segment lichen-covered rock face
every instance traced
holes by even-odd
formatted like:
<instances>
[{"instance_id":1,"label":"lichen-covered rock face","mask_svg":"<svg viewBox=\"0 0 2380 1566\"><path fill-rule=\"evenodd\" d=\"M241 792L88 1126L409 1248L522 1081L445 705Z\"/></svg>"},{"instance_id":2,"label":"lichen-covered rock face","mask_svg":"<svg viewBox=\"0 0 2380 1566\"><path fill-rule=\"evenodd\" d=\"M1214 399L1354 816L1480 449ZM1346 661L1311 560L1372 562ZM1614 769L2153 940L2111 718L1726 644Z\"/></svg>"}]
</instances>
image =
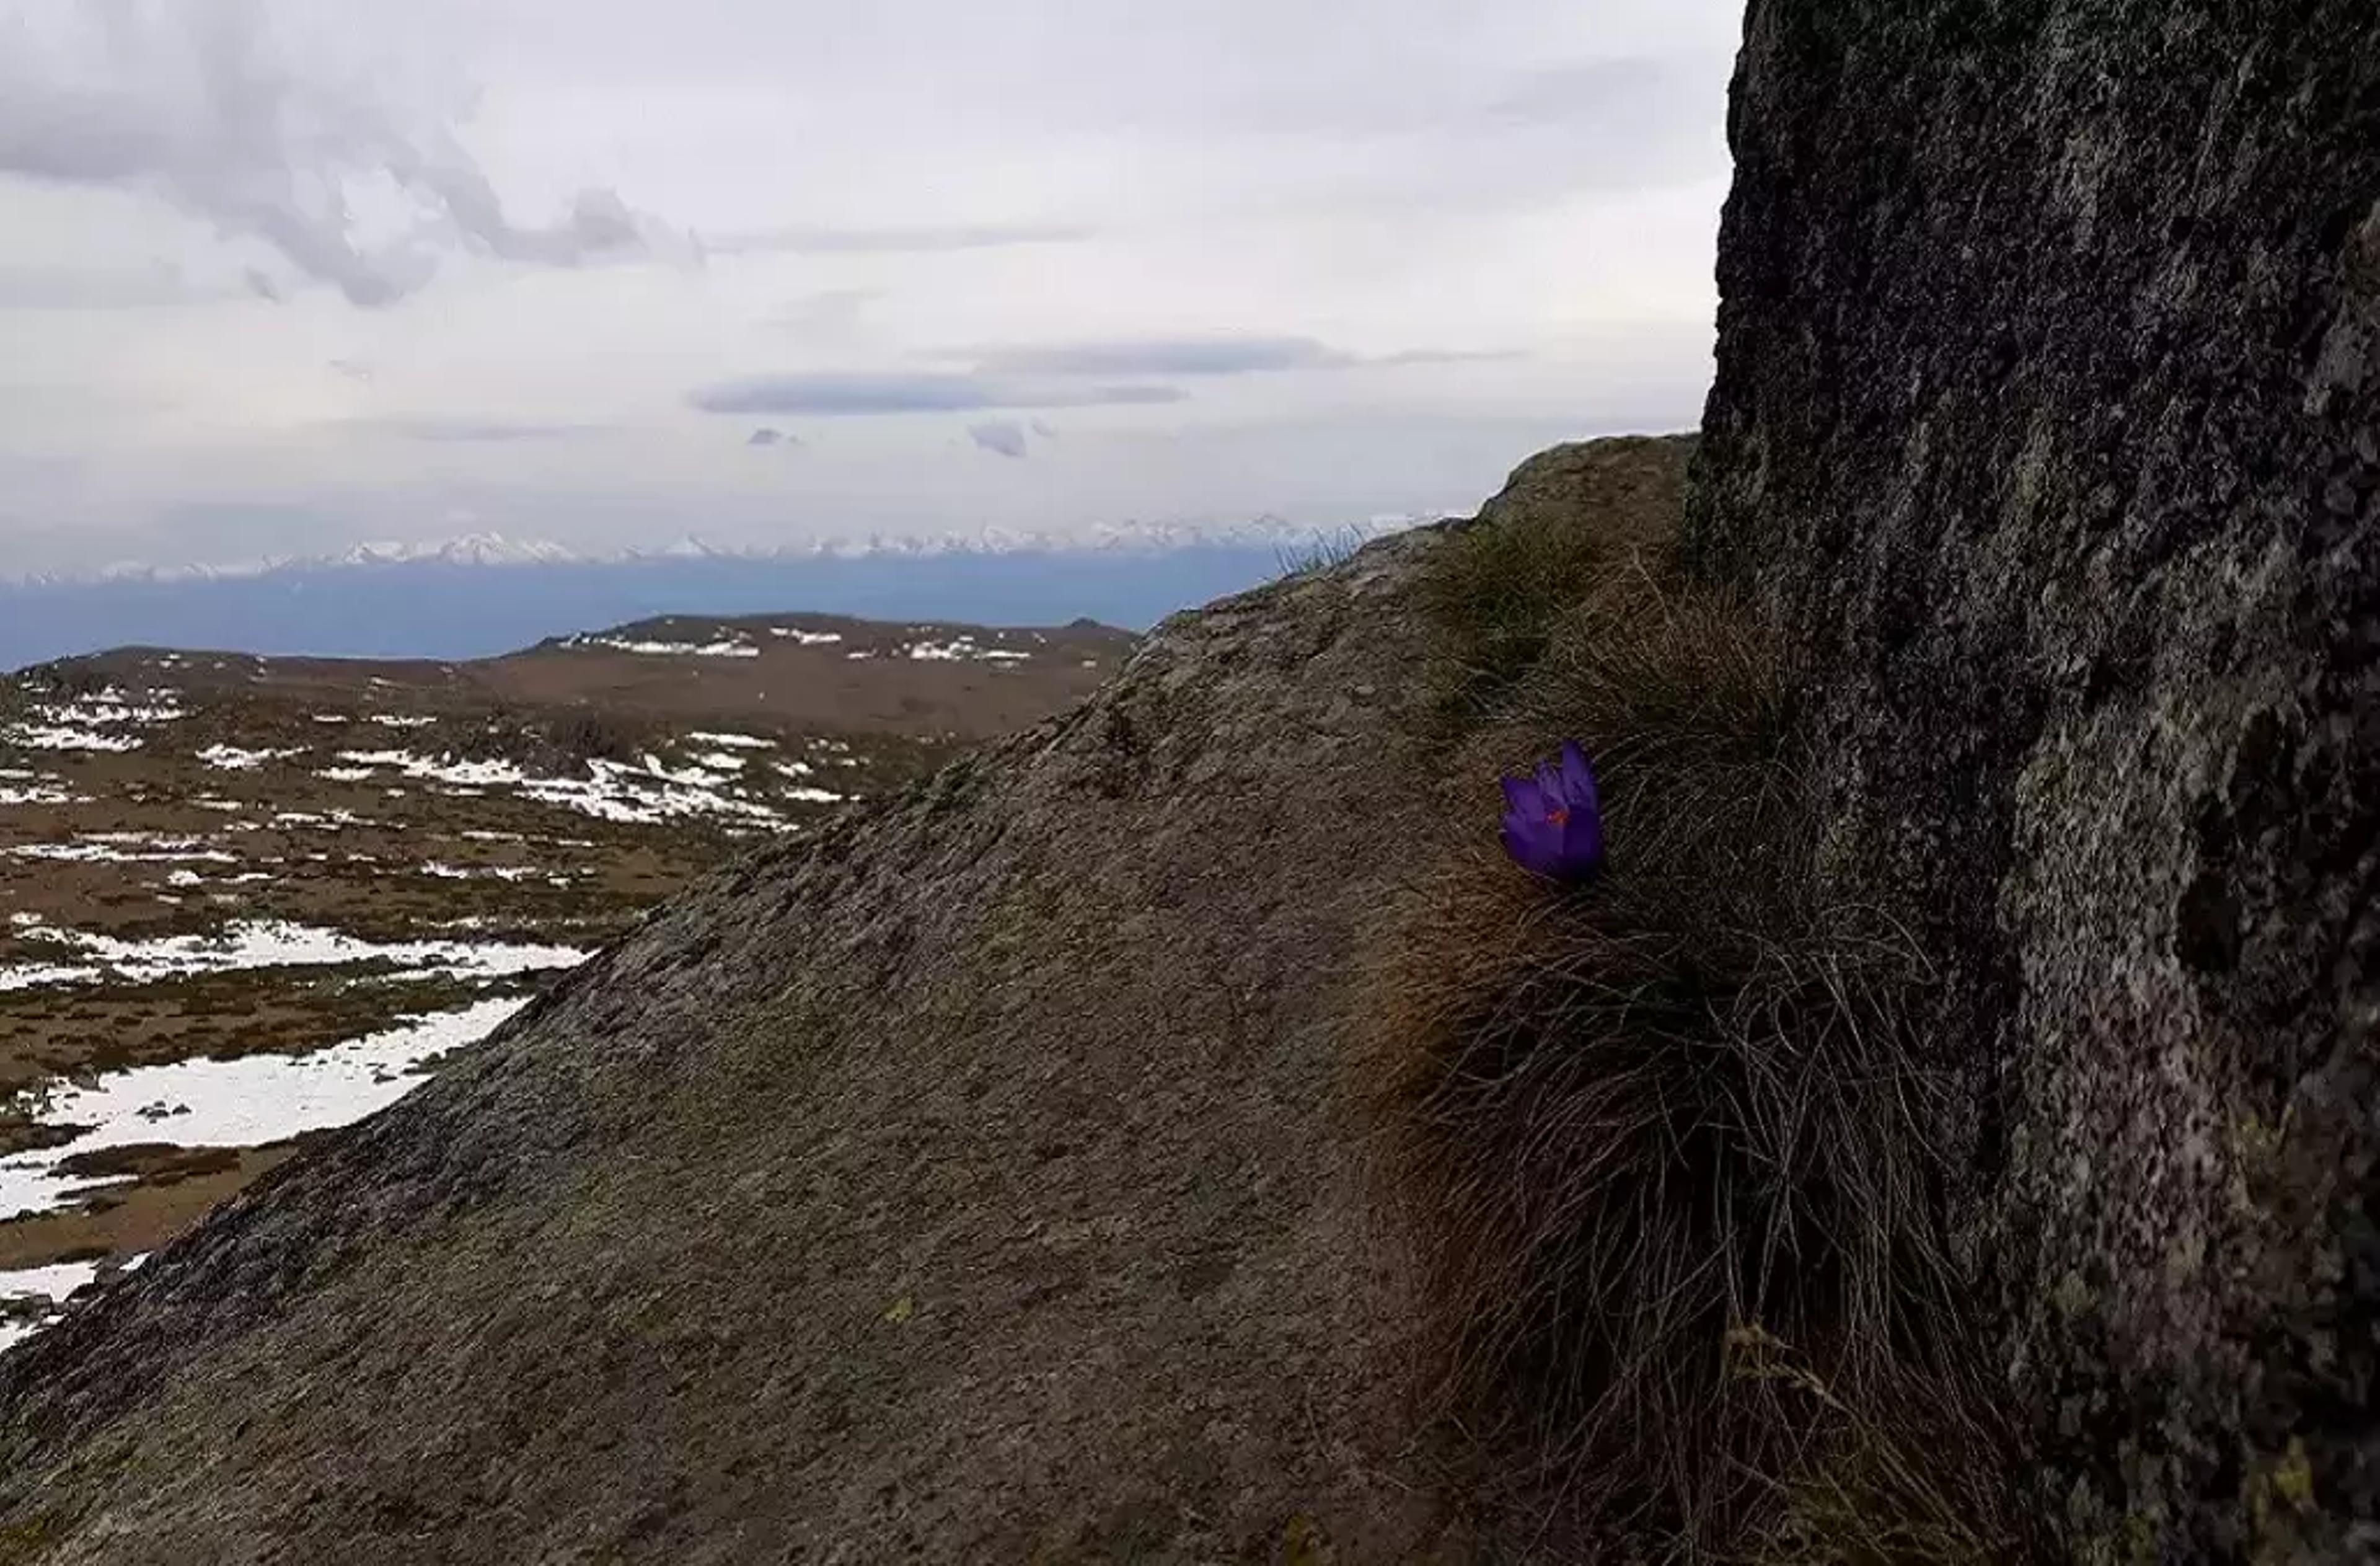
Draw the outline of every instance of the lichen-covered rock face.
<instances>
[{"instance_id":1,"label":"lichen-covered rock face","mask_svg":"<svg viewBox=\"0 0 2380 1566\"><path fill-rule=\"evenodd\" d=\"M1704 435L1688 542L1700 570L1756 585L1803 649L1822 698L1815 739L1836 824L1829 874L1919 929L1941 969L1937 1039L1955 1085L1941 1119L1962 1177L1955 1206L2013 1411L2030 1434L2040 1502L2082 1560L2325 1560L2380 1548L2380 1444L2372 1410L2380 1345L2375 1031L2380 1023L2380 12L2361 0L1755 0L1731 114L1739 171L1722 237L1719 371Z\"/></svg>"}]
</instances>

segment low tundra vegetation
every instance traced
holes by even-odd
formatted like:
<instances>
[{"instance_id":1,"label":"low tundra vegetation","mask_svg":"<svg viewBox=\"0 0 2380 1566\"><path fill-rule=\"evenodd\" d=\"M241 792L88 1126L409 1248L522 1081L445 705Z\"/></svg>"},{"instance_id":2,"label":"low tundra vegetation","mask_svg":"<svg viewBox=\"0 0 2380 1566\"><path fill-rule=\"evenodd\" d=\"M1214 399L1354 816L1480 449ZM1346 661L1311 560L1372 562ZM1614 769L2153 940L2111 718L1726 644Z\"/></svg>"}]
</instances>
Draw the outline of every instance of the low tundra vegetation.
<instances>
[{"instance_id":1,"label":"low tundra vegetation","mask_svg":"<svg viewBox=\"0 0 2380 1566\"><path fill-rule=\"evenodd\" d=\"M1942 1171L1927 1144L1934 1090L1915 1027L1926 965L1902 932L1864 907L1824 894L1813 868L1820 840L1798 741L1796 675L1747 603L1685 582L1672 564L1671 530L1639 518L1511 521L1491 514L1441 544L1431 596L1450 783L1445 842L1377 932L1354 1020L1353 1050L1390 1189L1413 1234L1429 1310L1423 1395L1494 1506L1534 1519L1546 1548L1563 1558L1788 1562L1998 1561L2030 1553L2004 1495L2009 1465L1961 1324L1961 1283L1941 1229ZM1593 757L1605 831L1600 874L1573 886L1524 873L1497 844L1498 782L1575 740Z\"/></svg>"}]
</instances>

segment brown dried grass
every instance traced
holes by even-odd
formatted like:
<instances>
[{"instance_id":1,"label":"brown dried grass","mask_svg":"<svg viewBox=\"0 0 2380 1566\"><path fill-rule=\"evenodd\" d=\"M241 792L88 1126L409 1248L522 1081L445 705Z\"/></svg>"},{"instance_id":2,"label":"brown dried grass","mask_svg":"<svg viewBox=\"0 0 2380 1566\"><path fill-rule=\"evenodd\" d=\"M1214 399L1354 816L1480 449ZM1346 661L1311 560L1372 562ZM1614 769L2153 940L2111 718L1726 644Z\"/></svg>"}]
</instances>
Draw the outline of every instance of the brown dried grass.
<instances>
[{"instance_id":1,"label":"brown dried grass","mask_svg":"<svg viewBox=\"0 0 2380 1566\"><path fill-rule=\"evenodd\" d=\"M1816 828L1796 742L1795 676L1746 604L1678 584L1659 540L1515 541L1477 527L1453 538L1440 613L1512 613L1523 624L1450 636L1439 678L1466 715L1449 775L1477 783L1451 801L1463 830L1382 923L1354 1023L1364 1095L1382 1128L1383 1171L1419 1244L1433 1349L1423 1389L1435 1414L1464 1438L1495 1505L1535 1520L1542 1550L1602 1559L1894 1561L2002 1560L2023 1552L2003 1496L2006 1462L1982 1402L1940 1220L1942 1177L1925 1134L1933 1113L1912 1016L1927 971L1909 939L1872 911L1818 892ZM1601 773L1612 863L1596 885L1564 892L1526 878L1494 848L1495 778L1576 736ZM1463 658L1484 648L1497 662L1484 676Z\"/></svg>"}]
</instances>

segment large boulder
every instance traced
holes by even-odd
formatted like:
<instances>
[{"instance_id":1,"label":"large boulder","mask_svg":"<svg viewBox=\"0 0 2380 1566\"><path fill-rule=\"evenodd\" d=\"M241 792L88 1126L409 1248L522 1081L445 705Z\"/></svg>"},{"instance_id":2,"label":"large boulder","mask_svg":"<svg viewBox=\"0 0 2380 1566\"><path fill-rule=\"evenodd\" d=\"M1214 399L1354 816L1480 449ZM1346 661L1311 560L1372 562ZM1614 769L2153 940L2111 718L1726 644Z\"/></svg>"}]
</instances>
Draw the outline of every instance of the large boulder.
<instances>
[{"instance_id":1,"label":"large boulder","mask_svg":"<svg viewBox=\"0 0 2380 1566\"><path fill-rule=\"evenodd\" d=\"M1415 745L1418 621L1409 599L1427 532L1164 626L1095 700L687 895L401 1105L290 1164L0 1366L0 1559L101 1563L541 1561L1426 1560L1459 1550L1402 1395L1410 1304L1396 1240L1373 1220L1328 1017L1360 926L1395 874L1427 779Z\"/></svg>"},{"instance_id":2,"label":"large boulder","mask_svg":"<svg viewBox=\"0 0 2380 1566\"><path fill-rule=\"evenodd\" d=\"M1754 0L1731 111L1738 180L1724 220L1719 366L1702 444L1689 542L1699 569L1755 589L1807 659L1831 829L1829 878L1918 931L1940 975L1931 1030L1956 1087L1939 1119L1964 1176L1951 1198L2044 1512L2081 1560L2313 1560L2380 1554L2380 11L2361 0Z\"/></svg>"}]
</instances>

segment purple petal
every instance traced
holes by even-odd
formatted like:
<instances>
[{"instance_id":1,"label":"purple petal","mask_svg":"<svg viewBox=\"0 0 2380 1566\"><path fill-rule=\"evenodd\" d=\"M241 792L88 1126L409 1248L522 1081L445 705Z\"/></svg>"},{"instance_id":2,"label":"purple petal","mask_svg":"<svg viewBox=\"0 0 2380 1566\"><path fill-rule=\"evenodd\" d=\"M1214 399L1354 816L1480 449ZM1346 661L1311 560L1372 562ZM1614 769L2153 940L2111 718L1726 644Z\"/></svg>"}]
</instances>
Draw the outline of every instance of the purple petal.
<instances>
[{"instance_id":1,"label":"purple petal","mask_svg":"<svg viewBox=\"0 0 2380 1566\"><path fill-rule=\"evenodd\" d=\"M1564 883L1580 884L1594 879L1605 866L1605 844L1598 783L1590 760L1577 741L1565 742L1558 758L1540 763L1532 776L1501 778L1508 808L1502 823L1502 843L1514 862L1532 873Z\"/></svg>"},{"instance_id":2,"label":"purple petal","mask_svg":"<svg viewBox=\"0 0 2380 1566\"><path fill-rule=\"evenodd\" d=\"M1580 884L1594 879L1605 867L1605 843L1597 779L1584 748L1575 741L1564 742L1558 758L1539 763L1532 776L1500 778L1507 805L1501 833L1503 844L1514 862L1532 873L1564 883Z\"/></svg>"},{"instance_id":3,"label":"purple petal","mask_svg":"<svg viewBox=\"0 0 2380 1566\"><path fill-rule=\"evenodd\" d=\"M1602 822L1598 811L1574 808L1562 831L1561 855L1566 864L1572 868L1572 879L1585 880L1600 870L1604 861L1604 844Z\"/></svg>"},{"instance_id":4,"label":"purple petal","mask_svg":"<svg viewBox=\"0 0 2380 1566\"><path fill-rule=\"evenodd\" d=\"M1509 855L1522 868L1538 875L1559 878L1562 868L1562 856L1560 842L1541 830L1545 823L1540 819L1524 822L1509 817L1503 829L1503 842Z\"/></svg>"},{"instance_id":5,"label":"purple petal","mask_svg":"<svg viewBox=\"0 0 2380 1566\"><path fill-rule=\"evenodd\" d=\"M1560 760L1560 769L1564 796L1574 811L1597 812L1599 807L1599 791L1594 769L1579 745L1573 740L1563 745Z\"/></svg>"}]
</instances>

